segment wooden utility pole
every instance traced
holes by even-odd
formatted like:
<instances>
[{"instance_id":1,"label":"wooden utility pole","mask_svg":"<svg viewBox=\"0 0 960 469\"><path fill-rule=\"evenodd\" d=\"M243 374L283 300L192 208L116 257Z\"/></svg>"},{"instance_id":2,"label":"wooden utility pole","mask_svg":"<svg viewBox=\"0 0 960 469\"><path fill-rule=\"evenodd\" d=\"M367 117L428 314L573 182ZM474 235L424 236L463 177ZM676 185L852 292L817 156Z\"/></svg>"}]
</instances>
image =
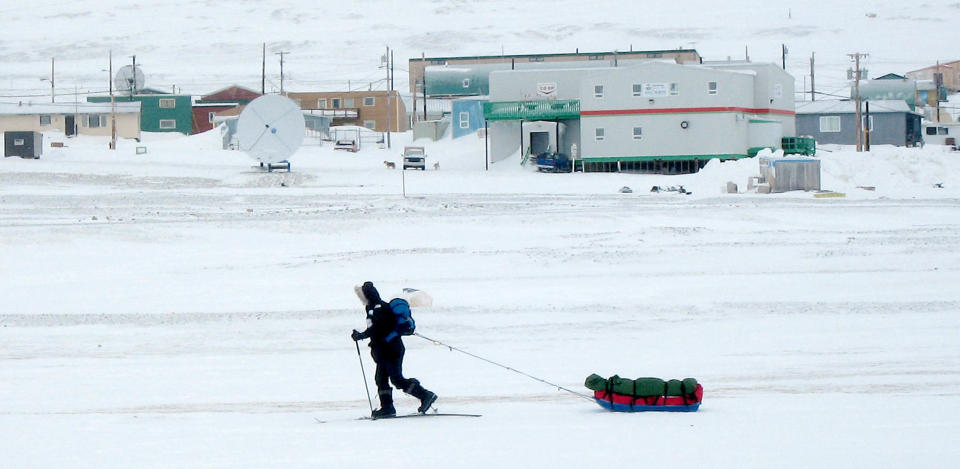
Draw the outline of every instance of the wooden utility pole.
<instances>
[{"instance_id":1,"label":"wooden utility pole","mask_svg":"<svg viewBox=\"0 0 960 469\"><path fill-rule=\"evenodd\" d=\"M395 73L394 66L395 62L394 57L394 52L391 48L390 59L391 78L390 83L390 90L391 96L394 89L394 81ZM399 94L397 98L398 101L395 107L391 109L394 114L394 120L398 128L398 133L400 128L399 101Z\"/></svg>"},{"instance_id":2,"label":"wooden utility pole","mask_svg":"<svg viewBox=\"0 0 960 469\"><path fill-rule=\"evenodd\" d=\"M811 52L810 65L811 99L813 101L815 101L816 94L815 89L815 52Z\"/></svg>"},{"instance_id":3,"label":"wooden utility pole","mask_svg":"<svg viewBox=\"0 0 960 469\"><path fill-rule=\"evenodd\" d=\"M280 94L283 95L284 93L284 73L283 68L284 60L284 56L290 53L287 51L280 51L275 54L280 56Z\"/></svg>"},{"instance_id":4,"label":"wooden utility pole","mask_svg":"<svg viewBox=\"0 0 960 469\"><path fill-rule=\"evenodd\" d=\"M940 70L940 63L937 59L936 69L936 73L934 74L934 78L936 101L936 119L939 124L941 119L940 108L940 90L943 85L943 76Z\"/></svg>"},{"instance_id":5,"label":"wooden utility pole","mask_svg":"<svg viewBox=\"0 0 960 469\"><path fill-rule=\"evenodd\" d=\"M266 46L263 42L262 51L262 67L261 90L261 94L264 95L266 94L265 89L265 78L266 58L265 53L266 55Z\"/></svg>"},{"instance_id":6,"label":"wooden utility pole","mask_svg":"<svg viewBox=\"0 0 960 469\"><path fill-rule=\"evenodd\" d=\"M411 129L415 123L417 119L417 85L415 77L414 79L413 88L414 88L413 92L412 101L412 110L410 122Z\"/></svg>"},{"instance_id":7,"label":"wooden utility pole","mask_svg":"<svg viewBox=\"0 0 960 469\"><path fill-rule=\"evenodd\" d=\"M426 71L425 52L422 52L422 59L424 66L422 77L423 106L423 120L426 121L427 119L427 103L426 80Z\"/></svg>"},{"instance_id":8,"label":"wooden utility pole","mask_svg":"<svg viewBox=\"0 0 960 469\"><path fill-rule=\"evenodd\" d=\"M782 44L782 67L785 71L786 68L785 63L786 56L788 51L785 45L786 44Z\"/></svg>"},{"instance_id":9,"label":"wooden utility pole","mask_svg":"<svg viewBox=\"0 0 960 469\"><path fill-rule=\"evenodd\" d=\"M51 87L51 103L55 102L55 87L54 83L55 71L55 58L51 58L51 75L50 79Z\"/></svg>"},{"instance_id":10,"label":"wooden utility pole","mask_svg":"<svg viewBox=\"0 0 960 469\"><path fill-rule=\"evenodd\" d=\"M132 57L132 78L130 90L131 92L131 103L133 100L133 98L136 93L137 84L136 75L137 68L136 67L136 57L134 54Z\"/></svg>"},{"instance_id":11,"label":"wooden utility pole","mask_svg":"<svg viewBox=\"0 0 960 469\"><path fill-rule=\"evenodd\" d=\"M859 84L861 77L860 59L868 57L868 54L856 52L858 53L846 54L855 62L855 72L854 76L855 80L854 87L855 94L856 118L856 127L857 135L856 152L863 152L863 126L861 110L861 100L859 90Z\"/></svg>"},{"instance_id":12,"label":"wooden utility pole","mask_svg":"<svg viewBox=\"0 0 960 469\"><path fill-rule=\"evenodd\" d=\"M113 92L112 77L113 79L112 64L112 48L109 54L108 80L109 82L109 88L111 107L111 137L110 150L116 150L116 140L117 134L115 104L115 97Z\"/></svg>"},{"instance_id":13,"label":"wooden utility pole","mask_svg":"<svg viewBox=\"0 0 960 469\"><path fill-rule=\"evenodd\" d=\"M391 102L392 79L391 72L391 51L388 45L386 48L386 52L384 56L384 60L382 62L386 71L386 85L387 90L386 95L386 139L387 149L391 148L391 113L392 115Z\"/></svg>"}]
</instances>

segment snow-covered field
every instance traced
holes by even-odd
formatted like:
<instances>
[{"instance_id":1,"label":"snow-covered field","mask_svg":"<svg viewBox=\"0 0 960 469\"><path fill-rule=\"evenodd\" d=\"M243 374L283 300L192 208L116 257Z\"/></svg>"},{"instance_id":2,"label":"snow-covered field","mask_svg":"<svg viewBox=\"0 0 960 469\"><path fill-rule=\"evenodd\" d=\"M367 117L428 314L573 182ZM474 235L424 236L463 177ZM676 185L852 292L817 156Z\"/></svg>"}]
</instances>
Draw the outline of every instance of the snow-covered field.
<instances>
[{"instance_id":1,"label":"snow-covered field","mask_svg":"<svg viewBox=\"0 0 960 469\"><path fill-rule=\"evenodd\" d=\"M868 155L837 147L822 150L824 188L847 196L820 200L811 193L720 194L726 180L740 185L757 172L756 160L711 165L697 175L538 174L506 160L483 172L482 141L470 137L428 145L428 172L386 170L410 137L394 135L394 150L368 148L355 155L307 145L294 157L292 173L262 173L241 153L218 150L216 133L185 138L145 135L146 155L136 155L131 141L112 154L99 138L68 139L64 149L46 148L42 160L0 159L0 466L12 468L566 467L681 464L702 467L954 467L960 457L960 288L960 157L938 149L879 148ZM580 393L588 374L699 379L706 389L702 410L692 414L614 414L581 397L412 336L405 371L439 394L441 411L482 413L484 417L356 421L370 411L350 330L364 325L352 285L373 280L388 295L410 286L431 292L435 306L415 311L419 333ZM681 184L694 194L649 193L649 187ZM400 412L415 410L413 398L398 397ZM363 347L364 367L372 385L372 363Z\"/></svg>"}]
</instances>

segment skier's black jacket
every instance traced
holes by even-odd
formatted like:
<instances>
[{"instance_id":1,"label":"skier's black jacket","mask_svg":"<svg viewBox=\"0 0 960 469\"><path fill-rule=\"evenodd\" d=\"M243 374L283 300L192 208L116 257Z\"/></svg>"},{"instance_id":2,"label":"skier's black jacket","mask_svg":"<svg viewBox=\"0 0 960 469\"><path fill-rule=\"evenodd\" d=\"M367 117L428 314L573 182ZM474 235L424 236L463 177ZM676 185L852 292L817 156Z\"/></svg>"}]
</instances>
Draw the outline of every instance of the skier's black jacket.
<instances>
[{"instance_id":1,"label":"skier's black jacket","mask_svg":"<svg viewBox=\"0 0 960 469\"><path fill-rule=\"evenodd\" d=\"M362 287L362 292L367 300L366 309L368 328L361 333L362 337L370 339L369 345L373 350L375 356L389 356L396 357L402 355L404 346L398 334L388 342L385 338L396 330L396 318L389 304L382 300L379 293L371 282L365 282Z\"/></svg>"}]
</instances>

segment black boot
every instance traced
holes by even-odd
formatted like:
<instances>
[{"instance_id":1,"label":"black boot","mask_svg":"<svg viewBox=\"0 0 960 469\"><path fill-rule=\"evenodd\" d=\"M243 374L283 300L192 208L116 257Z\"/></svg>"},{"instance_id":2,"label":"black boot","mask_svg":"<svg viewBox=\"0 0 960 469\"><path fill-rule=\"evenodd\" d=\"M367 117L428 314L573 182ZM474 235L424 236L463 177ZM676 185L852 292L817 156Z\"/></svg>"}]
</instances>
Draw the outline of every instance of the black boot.
<instances>
[{"instance_id":1,"label":"black boot","mask_svg":"<svg viewBox=\"0 0 960 469\"><path fill-rule=\"evenodd\" d=\"M423 397L420 400L421 404L418 408L418 413L426 413L433 404L438 398L436 394L428 390L424 389Z\"/></svg>"},{"instance_id":2,"label":"black boot","mask_svg":"<svg viewBox=\"0 0 960 469\"><path fill-rule=\"evenodd\" d=\"M421 404L418 408L418 413L426 413L437 399L436 394L422 387L417 379L411 378L411 383L406 392L419 399Z\"/></svg>"},{"instance_id":3,"label":"black boot","mask_svg":"<svg viewBox=\"0 0 960 469\"><path fill-rule=\"evenodd\" d=\"M393 417L397 414L393 404L392 393L392 389L379 390L379 396L381 407L372 412L371 417L375 419Z\"/></svg>"}]
</instances>

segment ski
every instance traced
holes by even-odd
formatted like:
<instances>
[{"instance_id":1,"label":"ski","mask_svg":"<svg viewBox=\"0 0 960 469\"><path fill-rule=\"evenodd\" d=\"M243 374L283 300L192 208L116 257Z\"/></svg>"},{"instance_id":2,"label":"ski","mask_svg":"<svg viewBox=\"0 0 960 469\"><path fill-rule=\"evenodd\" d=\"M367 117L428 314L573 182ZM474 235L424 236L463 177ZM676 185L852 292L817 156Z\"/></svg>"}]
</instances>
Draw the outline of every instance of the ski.
<instances>
[{"instance_id":1,"label":"ski","mask_svg":"<svg viewBox=\"0 0 960 469\"><path fill-rule=\"evenodd\" d=\"M481 414L453 413L441 413L438 412L434 413L418 413L397 415L389 417L383 417L375 418L368 416L361 417L357 420L381 420L416 417L428 417L432 416L443 417L443 416L450 417L481 417Z\"/></svg>"},{"instance_id":2,"label":"ski","mask_svg":"<svg viewBox=\"0 0 960 469\"><path fill-rule=\"evenodd\" d=\"M398 415L391 417L371 418L373 417L367 416L359 417L353 420L382 420L398 418L421 417L435 416L440 417L481 417L481 414L451 413L430 412L432 413L422 414L418 413ZM329 423L330 421L320 419L315 417L314 421L319 424Z\"/></svg>"}]
</instances>

